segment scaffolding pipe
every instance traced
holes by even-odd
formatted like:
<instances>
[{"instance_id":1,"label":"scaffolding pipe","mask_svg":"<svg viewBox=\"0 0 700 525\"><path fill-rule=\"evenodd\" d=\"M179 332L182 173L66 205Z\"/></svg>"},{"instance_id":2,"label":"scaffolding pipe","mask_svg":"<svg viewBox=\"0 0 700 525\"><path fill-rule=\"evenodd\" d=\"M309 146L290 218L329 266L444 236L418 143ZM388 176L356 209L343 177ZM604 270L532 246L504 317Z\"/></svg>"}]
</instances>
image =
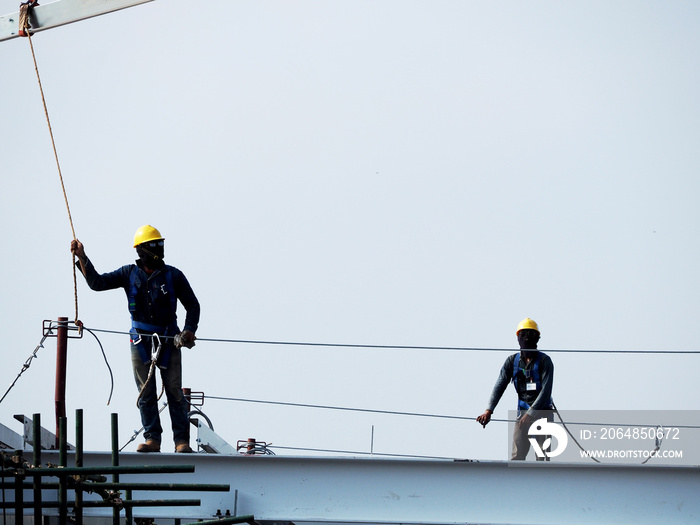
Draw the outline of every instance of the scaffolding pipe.
<instances>
[{"instance_id":1,"label":"scaffolding pipe","mask_svg":"<svg viewBox=\"0 0 700 525\"><path fill-rule=\"evenodd\" d=\"M32 440L33 438L33 467L41 467L41 415L37 413L33 415ZM42 499L42 488L41 490L42 481L41 476L33 476L34 513L34 518L37 523L42 523L42 509L41 505Z\"/></svg>"},{"instance_id":2,"label":"scaffolding pipe","mask_svg":"<svg viewBox=\"0 0 700 525\"><path fill-rule=\"evenodd\" d=\"M112 466L117 467L119 466L118 426L118 413L111 413L111 441L112 449L111 460ZM120 509L116 506L113 511L112 521L113 525L119 525L119 519ZM115 472L112 476L112 480L115 484L119 482L119 473ZM131 525L131 516L125 512L126 516L126 524ZM127 494L127 500L129 497Z\"/></svg>"},{"instance_id":3,"label":"scaffolding pipe","mask_svg":"<svg viewBox=\"0 0 700 525\"><path fill-rule=\"evenodd\" d=\"M18 469L19 473L15 479L15 501L14 505L15 509L15 515L19 523L24 523L23 518L23 509L25 505L24 503L23 496L22 485L25 477L24 474L24 469L21 467ZM22 452L18 451L19 460L20 466L22 463Z\"/></svg>"},{"instance_id":4,"label":"scaffolding pipe","mask_svg":"<svg viewBox=\"0 0 700 525\"><path fill-rule=\"evenodd\" d=\"M201 499L165 499L163 500L122 500L119 504L108 501L85 501L82 505L86 508L91 508L112 507L116 505L121 505L124 507L160 507L201 506ZM5 503L0 502L0 509L8 509L13 508L17 509L18 503L23 508L32 508L36 503L32 502L16 501ZM62 508L63 502L41 502L42 508ZM67 501L67 507L74 507L75 501ZM15 523L23 523L18 520ZM16 515L21 517L21 513Z\"/></svg>"},{"instance_id":5,"label":"scaffolding pipe","mask_svg":"<svg viewBox=\"0 0 700 525\"><path fill-rule=\"evenodd\" d=\"M75 458L75 467L79 468L83 467L83 449L84 445L83 436L83 409L76 409L76 435ZM83 498L82 481L78 481L75 490L75 499L74 512L76 525L83 525Z\"/></svg>"},{"instance_id":6,"label":"scaffolding pipe","mask_svg":"<svg viewBox=\"0 0 700 525\"><path fill-rule=\"evenodd\" d=\"M56 436L56 448L59 448L59 420L66 417L66 405L65 401L66 381L67 349L68 317L58 317L57 340L56 376L55 393Z\"/></svg>"},{"instance_id":7,"label":"scaffolding pipe","mask_svg":"<svg viewBox=\"0 0 700 525\"><path fill-rule=\"evenodd\" d=\"M67 496L67 480L63 472L67 464L67 453L66 449L67 437L67 432L66 430L67 420L66 416L59 419L59 465L60 469L59 478L59 489L58 493L59 509L59 523L63 524L67 522L68 511Z\"/></svg>"},{"instance_id":8,"label":"scaffolding pipe","mask_svg":"<svg viewBox=\"0 0 700 525\"><path fill-rule=\"evenodd\" d=\"M32 475L49 476L62 476L100 474L111 474L117 472L121 474L149 474L194 473L195 469L195 465L147 465L143 466L124 466L112 467L108 466L75 468L77 467L54 468L44 467L32 469ZM6 471L0 473L0 477L10 477L21 476L15 472Z\"/></svg>"},{"instance_id":9,"label":"scaffolding pipe","mask_svg":"<svg viewBox=\"0 0 700 525\"><path fill-rule=\"evenodd\" d=\"M0 488L14 488L14 502L0 501L0 509L14 509L15 523L24 523L24 508L33 508L33 518L36 523L43 521L42 508L57 508L59 523L68 523L68 508L73 508L76 525L83 525L83 508L112 507L113 521L118 524L121 509L125 510L127 524L131 524L133 507L186 507L201 506L201 499L163 499L133 500L131 490L147 490L230 491L229 484L119 483L119 474L154 474L191 473L195 471L195 465L119 466L118 426L117 414L112 414L112 467L84 467L83 412L80 408L76 412L76 434L75 467L68 467L67 417L59 417L57 437L58 447L57 467L41 467L41 414L34 414L32 434L33 444L33 460L31 465L24 461L21 449L9 462L3 454L3 463L11 463L13 467L11 471L0 470ZM127 497L123 499L106 498L102 501L84 501L83 492L99 492L113 488L125 490ZM42 490L48 488L57 489L57 501L42 501ZM33 491L33 501L25 501L23 495L25 488ZM113 474L113 483L104 483L104 474ZM45 477L58 477L58 482L42 483ZM68 490L75 490L75 496L71 502L68 497ZM15 477L11 482L4 480Z\"/></svg>"},{"instance_id":10,"label":"scaffolding pipe","mask_svg":"<svg viewBox=\"0 0 700 525\"><path fill-rule=\"evenodd\" d=\"M88 483L80 482L80 490L83 492L94 492L101 489L106 490L124 491L128 490L133 491L168 491L172 492L183 491L214 492L230 492L230 484L209 484L187 483L159 483L125 482L116 483L106 482L94 482ZM60 484L56 482L46 482L40 484L40 490L57 490ZM15 489L15 481L5 482L0 482L0 489ZM21 486L26 490L34 488L34 483L26 481Z\"/></svg>"}]
</instances>

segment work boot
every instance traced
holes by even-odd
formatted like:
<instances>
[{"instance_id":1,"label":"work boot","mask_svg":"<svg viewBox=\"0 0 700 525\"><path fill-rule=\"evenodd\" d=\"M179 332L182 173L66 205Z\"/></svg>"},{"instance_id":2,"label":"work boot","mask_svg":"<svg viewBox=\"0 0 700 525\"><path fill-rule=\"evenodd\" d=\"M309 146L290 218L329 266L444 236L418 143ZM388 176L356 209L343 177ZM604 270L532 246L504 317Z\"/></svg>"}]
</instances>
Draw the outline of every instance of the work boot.
<instances>
[{"instance_id":1,"label":"work boot","mask_svg":"<svg viewBox=\"0 0 700 525\"><path fill-rule=\"evenodd\" d=\"M140 444L137 448L137 452L147 453L154 452L160 452L160 443L154 440L149 439L144 443Z\"/></svg>"},{"instance_id":2,"label":"work boot","mask_svg":"<svg viewBox=\"0 0 700 525\"><path fill-rule=\"evenodd\" d=\"M182 441L184 442L179 442L175 444L175 452L178 453L193 453L193 451L187 442Z\"/></svg>"}]
</instances>

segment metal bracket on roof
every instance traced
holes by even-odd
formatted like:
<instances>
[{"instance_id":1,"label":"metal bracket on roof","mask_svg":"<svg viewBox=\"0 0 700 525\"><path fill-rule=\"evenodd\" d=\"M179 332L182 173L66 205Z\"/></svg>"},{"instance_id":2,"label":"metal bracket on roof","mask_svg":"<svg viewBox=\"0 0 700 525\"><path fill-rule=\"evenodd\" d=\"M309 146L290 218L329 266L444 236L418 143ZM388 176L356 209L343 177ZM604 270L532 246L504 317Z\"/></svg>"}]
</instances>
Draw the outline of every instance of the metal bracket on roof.
<instances>
[{"instance_id":1,"label":"metal bracket on roof","mask_svg":"<svg viewBox=\"0 0 700 525\"><path fill-rule=\"evenodd\" d=\"M212 454L237 455L237 450L217 434L210 428L200 420L197 420L198 433L197 440L198 446L208 453Z\"/></svg>"}]
</instances>

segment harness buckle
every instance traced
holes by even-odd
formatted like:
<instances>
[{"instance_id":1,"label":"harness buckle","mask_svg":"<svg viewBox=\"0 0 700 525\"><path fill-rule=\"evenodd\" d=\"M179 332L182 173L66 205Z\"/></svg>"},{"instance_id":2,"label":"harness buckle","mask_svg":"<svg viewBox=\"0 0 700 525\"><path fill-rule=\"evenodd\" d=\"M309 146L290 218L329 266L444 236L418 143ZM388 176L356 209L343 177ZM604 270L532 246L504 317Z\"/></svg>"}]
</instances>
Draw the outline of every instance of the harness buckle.
<instances>
[{"instance_id":1,"label":"harness buckle","mask_svg":"<svg viewBox=\"0 0 700 525\"><path fill-rule=\"evenodd\" d=\"M152 339L152 343L151 360L156 363L159 357L162 346L162 344L158 333L153 333ZM157 345L156 343L157 340Z\"/></svg>"}]
</instances>

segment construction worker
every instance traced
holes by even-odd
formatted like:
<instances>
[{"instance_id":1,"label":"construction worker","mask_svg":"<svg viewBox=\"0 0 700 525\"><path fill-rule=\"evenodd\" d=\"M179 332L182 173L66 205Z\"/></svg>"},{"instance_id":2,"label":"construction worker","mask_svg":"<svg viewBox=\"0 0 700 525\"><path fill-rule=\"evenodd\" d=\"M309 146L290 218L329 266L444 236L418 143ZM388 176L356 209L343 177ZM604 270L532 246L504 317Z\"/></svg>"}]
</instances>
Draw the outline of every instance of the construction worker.
<instances>
[{"instance_id":1,"label":"construction worker","mask_svg":"<svg viewBox=\"0 0 700 525\"><path fill-rule=\"evenodd\" d=\"M168 403L176 453L191 453L188 413L190 407L182 392L182 374L181 347L193 348L195 341L195 335L200 315L200 305L188 281L181 271L164 263L164 239L156 228L144 224L135 234L133 245L138 256L137 263L126 265L110 273L99 274L85 253L83 244L77 240L71 241L71 251L78 259L77 265L83 272L88 286L93 290L99 291L123 288L127 296L132 319L131 338L131 354L134 377L139 391L138 404L144 429L145 443L138 445L137 452L160 452L162 431L157 402L157 392L153 367L159 368ZM176 312L178 299L187 310L183 331L178 329Z\"/></svg>"},{"instance_id":2,"label":"construction worker","mask_svg":"<svg viewBox=\"0 0 700 525\"><path fill-rule=\"evenodd\" d=\"M551 422L553 409L552 392L554 366L549 356L537 350L540 334L539 327L534 320L527 318L519 323L516 333L521 351L508 357L501 369L488 403L488 409L475 419L484 427L488 424L494 411L508 384L513 382L518 398L518 410L513 437L512 460L524 460L529 452L530 446L528 431L533 422L543 417ZM545 440L545 436L538 436L537 439L541 446ZM545 459L537 456L537 460Z\"/></svg>"}]
</instances>

